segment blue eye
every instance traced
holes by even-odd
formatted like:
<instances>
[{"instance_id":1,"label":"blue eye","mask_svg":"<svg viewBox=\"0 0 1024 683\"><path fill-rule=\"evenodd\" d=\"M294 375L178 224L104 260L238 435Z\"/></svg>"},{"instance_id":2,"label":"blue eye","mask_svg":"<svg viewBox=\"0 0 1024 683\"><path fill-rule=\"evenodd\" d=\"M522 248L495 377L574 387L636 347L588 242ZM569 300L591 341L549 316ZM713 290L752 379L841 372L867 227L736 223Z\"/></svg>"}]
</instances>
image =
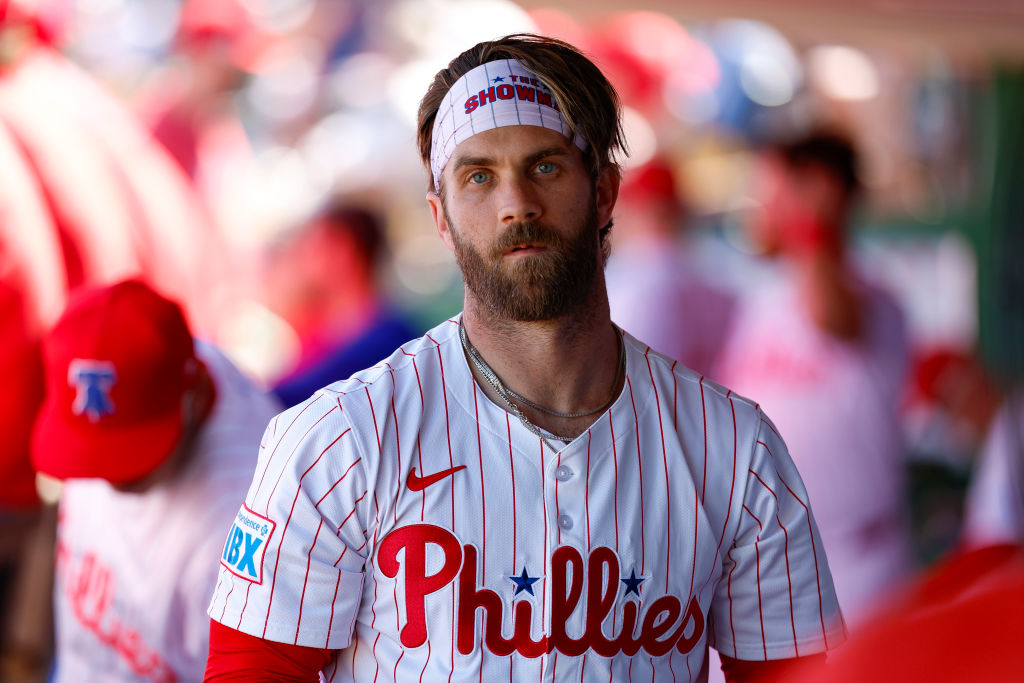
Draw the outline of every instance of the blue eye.
<instances>
[{"instance_id":1,"label":"blue eye","mask_svg":"<svg viewBox=\"0 0 1024 683\"><path fill-rule=\"evenodd\" d=\"M488 174L482 171L478 171L469 176L469 182L473 184L481 184L486 182L488 178Z\"/></svg>"},{"instance_id":2,"label":"blue eye","mask_svg":"<svg viewBox=\"0 0 1024 683\"><path fill-rule=\"evenodd\" d=\"M549 161L544 161L539 163L536 167L537 171L542 174L548 174L553 172L557 169L554 163Z\"/></svg>"}]
</instances>

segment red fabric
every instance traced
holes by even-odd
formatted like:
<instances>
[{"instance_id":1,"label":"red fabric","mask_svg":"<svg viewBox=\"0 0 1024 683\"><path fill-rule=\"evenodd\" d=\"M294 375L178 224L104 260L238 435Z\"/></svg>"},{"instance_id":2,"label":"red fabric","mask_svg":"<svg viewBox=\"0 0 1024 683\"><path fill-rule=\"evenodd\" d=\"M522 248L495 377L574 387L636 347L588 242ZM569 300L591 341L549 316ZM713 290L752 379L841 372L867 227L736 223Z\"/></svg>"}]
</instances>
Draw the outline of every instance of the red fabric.
<instances>
[{"instance_id":1,"label":"red fabric","mask_svg":"<svg viewBox=\"0 0 1024 683\"><path fill-rule=\"evenodd\" d=\"M44 392L42 360L38 341L31 332L25 313L24 298L19 288L0 279L0 433L4 434L5 443L0 452L0 508L31 509L39 505L35 484L35 472L31 463L29 451L32 426L43 399Z\"/></svg>"},{"instance_id":2,"label":"red fabric","mask_svg":"<svg viewBox=\"0 0 1024 683\"><path fill-rule=\"evenodd\" d=\"M825 663L825 654L820 654L797 658L762 661L739 660L719 654L722 668L727 683L770 683L787 680L786 676L790 676L796 667L811 666L819 666Z\"/></svg>"},{"instance_id":3,"label":"red fabric","mask_svg":"<svg viewBox=\"0 0 1024 683\"><path fill-rule=\"evenodd\" d=\"M330 661L334 651L274 642L243 633L211 620L209 652L204 683L218 683L240 681L255 683L263 681L279 683L311 683L319 680L319 673Z\"/></svg>"},{"instance_id":4,"label":"red fabric","mask_svg":"<svg viewBox=\"0 0 1024 683\"><path fill-rule=\"evenodd\" d=\"M995 546L955 557L930 571L904 599L897 601L874 621L866 625L830 657L827 666L790 676L787 680L796 683L879 683L911 681L1001 681L1020 680L1021 667L1019 659L1020 644L1024 641L1024 622L1014 616L1024 602L1024 546Z\"/></svg>"}]
</instances>

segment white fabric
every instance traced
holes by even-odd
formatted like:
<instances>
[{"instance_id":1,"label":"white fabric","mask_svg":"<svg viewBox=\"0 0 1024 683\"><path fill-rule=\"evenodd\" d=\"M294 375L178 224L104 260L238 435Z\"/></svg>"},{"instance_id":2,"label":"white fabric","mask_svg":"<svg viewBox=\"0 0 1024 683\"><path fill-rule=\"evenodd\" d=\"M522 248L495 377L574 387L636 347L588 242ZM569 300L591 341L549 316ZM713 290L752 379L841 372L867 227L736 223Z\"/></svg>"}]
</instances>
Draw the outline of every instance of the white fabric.
<instances>
[{"instance_id":1,"label":"white fabric","mask_svg":"<svg viewBox=\"0 0 1024 683\"><path fill-rule=\"evenodd\" d=\"M260 432L280 406L241 375L218 351L200 341L196 352L212 373L217 393L216 405L197 438L193 459L178 477L139 494L118 492L102 479L68 480L60 502L55 589L57 683L113 683L135 681L200 681L207 657L209 620L205 612L217 576L217 556L224 543L224 531L236 513L252 475Z\"/></svg>"},{"instance_id":2,"label":"white fabric","mask_svg":"<svg viewBox=\"0 0 1024 683\"><path fill-rule=\"evenodd\" d=\"M504 126L517 125L533 125L557 131L569 138L573 131L560 112L549 88L518 62L509 58L486 63L472 69L455 82L439 105L432 132L431 163L435 191L440 193L440 181L443 170L458 144L478 133ZM576 134L573 142L581 149L585 149L585 141Z\"/></svg>"},{"instance_id":3,"label":"white fabric","mask_svg":"<svg viewBox=\"0 0 1024 683\"><path fill-rule=\"evenodd\" d=\"M270 422L242 518L263 521L270 533L261 567L240 571L238 558L225 560L208 613L224 625L270 640L339 650L321 676L330 681L610 680L699 681L707 642L745 659L781 658L820 651L844 638L827 564L801 481L771 423L755 405L654 352L627 334L627 382L616 402L586 432L555 454L514 418L487 399L474 380L459 342L457 320L448 320L376 366L326 388ZM600 632L613 641L632 614L634 638L656 629L667 653L650 641L633 656L598 642ZM578 604L556 580L566 563L574 567ZM419 492L409 488L434 473L444 476ZM611 590L601 609L602 575ZM557 636L561 625L579 649Z\"/></svg>"},{"instance_id":4,"label":"white fabric","mask_svg":"<svg viewBox=\"0 0 1024 683\"><path fill-rule=\"evenodd\" d=\"M855 283L865 304L866 338L854 343L839 340L818 328L807 314L791 274L782 268L775 279L752 291L740 305L715 378L742 393L756 397L785 435L788 448L805 482L822 535L844 616L854 624L887 592L897 587L911 569L906 467L898 419L898 405L903 392L908 350L901 313L888 295L863 283Z\"/></svg>"},{"instance_id":5,"label":"white fabric","mask_svg":"<svg viewBox=\"0 0 1024 683\"><path fill-rule=\"evenodd\" d=\"M724 343L734 305L733 297L722 289L705 281L682 256L677 245L669 240L642 239L615 246L605 274L612 319L658 351L703 374L710 372Z\"/></svg>"},{"instance_id":6,"label":"white fabric","mask_svg":"<svg viewBox=\"0 0 1024 683\"><path fill-rule=\"evenodd\" d=\"M971 481L965 505L964 534L967 543L974 546L1002 543L1024 543L1024 394L1017 392L1005 401L993 420L988 432Z\"/></svg>"}]
</instances>

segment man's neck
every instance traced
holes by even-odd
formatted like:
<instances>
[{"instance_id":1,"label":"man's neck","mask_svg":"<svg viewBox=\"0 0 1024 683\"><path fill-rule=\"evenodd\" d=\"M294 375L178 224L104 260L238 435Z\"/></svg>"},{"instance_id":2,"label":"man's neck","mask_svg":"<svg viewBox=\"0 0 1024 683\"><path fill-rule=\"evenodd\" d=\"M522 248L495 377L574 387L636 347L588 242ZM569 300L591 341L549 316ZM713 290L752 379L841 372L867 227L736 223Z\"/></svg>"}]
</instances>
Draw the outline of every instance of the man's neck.
<instances>
[{"instance_id":1,"label":"man's neck","mask_svg":"<svg viewBox=\"0 0 1024 683\"><path fill-rule=\"evenodd\" d=\"M578 413L591 411L604 405L621 391L622 379L619 375L619 336L611 322L606 296L600 296L576 313L559 319L535 322L522 322L496 318L467 292L463 320L469 340L486 363L506 387L551 411L563 413ZM532 424L554 434L575 437L584 431L600 416L601 412L574 418L556 417L517 401L518 407ZM469 360L479 385L494 403L507 410L507 404Z\"/></svg>"}]
</instances>

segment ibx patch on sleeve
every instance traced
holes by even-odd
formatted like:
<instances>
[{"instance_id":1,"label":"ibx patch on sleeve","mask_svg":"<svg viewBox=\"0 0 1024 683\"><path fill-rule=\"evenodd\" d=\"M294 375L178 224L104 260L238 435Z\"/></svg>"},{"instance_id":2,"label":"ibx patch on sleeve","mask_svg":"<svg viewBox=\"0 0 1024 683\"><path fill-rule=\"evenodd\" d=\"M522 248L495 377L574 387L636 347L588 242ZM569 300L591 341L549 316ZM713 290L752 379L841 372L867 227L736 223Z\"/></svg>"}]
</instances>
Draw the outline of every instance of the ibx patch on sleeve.
<instances>
[{"instance_id":1,"label":"ibx patch on sleeve","mask_svg":"<svg viewBox=\"0 0 1024 683\"><path fill-rule=\"evenodd\" d=\"M244 503L235 518L226 540L221 559L221 564L235 575L261 585L263 576L262 571L266 547L275 529L275 522L250 510Z\"/></svg>"}]
</instances>

